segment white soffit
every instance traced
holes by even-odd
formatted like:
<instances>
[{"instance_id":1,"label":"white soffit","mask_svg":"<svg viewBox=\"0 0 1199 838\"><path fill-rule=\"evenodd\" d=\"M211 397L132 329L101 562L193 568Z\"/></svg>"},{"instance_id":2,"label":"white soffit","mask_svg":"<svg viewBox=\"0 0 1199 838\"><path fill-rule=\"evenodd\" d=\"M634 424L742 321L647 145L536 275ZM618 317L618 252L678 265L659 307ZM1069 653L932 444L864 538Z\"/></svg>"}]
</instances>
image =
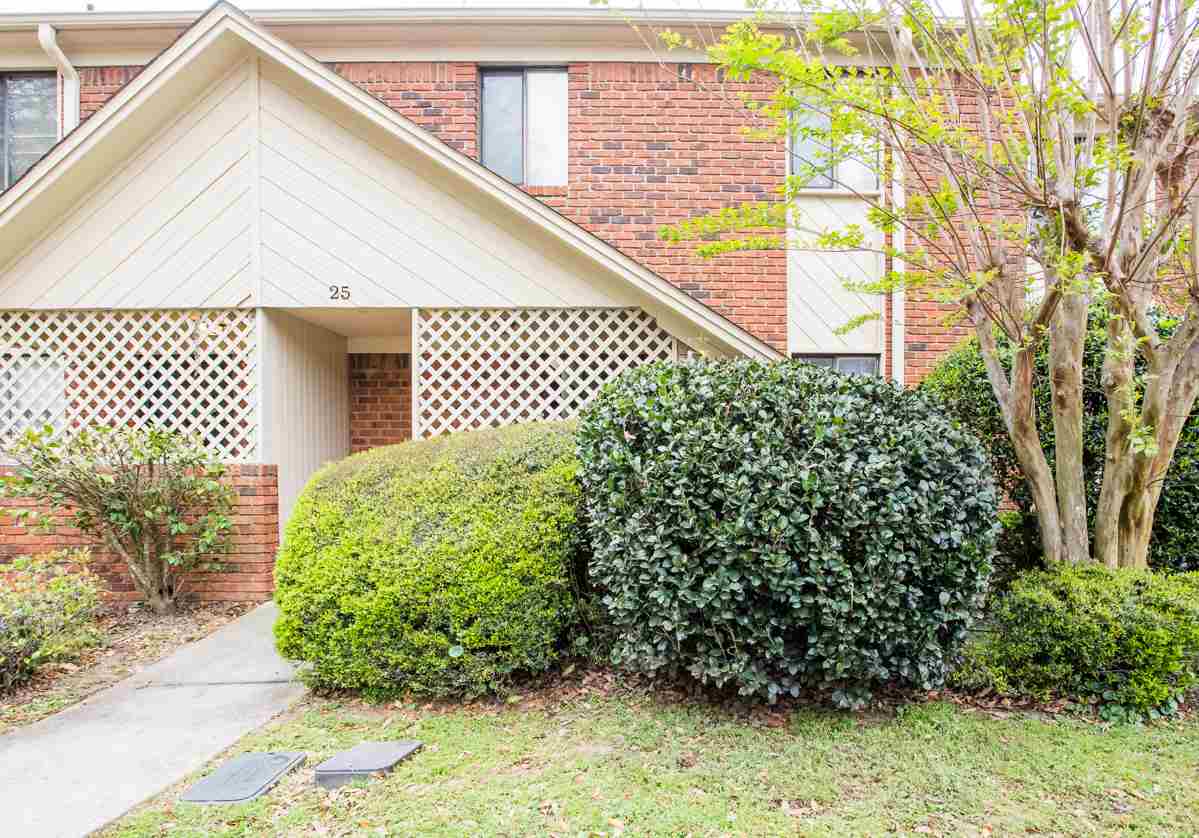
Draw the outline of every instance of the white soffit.
<instances>
[{"instance_id":1,"label":"white soffit","mask_svg":"<svg viewBox=\"0 0 1199 838\"><path fill-rule=\"evenodd\" d=\"M222 2L212 8L116 95L107 105L49 152L19 182L0 196L0 267L15 262L31 243L53 230L54 221L66 215L132 150L149 140L177 112L180 102L196 97L210 80L245 57L247 45L291 72L303 83L334 100L419 155L426 163L496 204L496 212L509 213L556 239L610 277L628 284L650 313L677 336L693 344L714 341L716 351L769 359L782 357L776 350L526 193L450 147L303 52L272 35L234 7Z\"/></svg>"}]
</instances>

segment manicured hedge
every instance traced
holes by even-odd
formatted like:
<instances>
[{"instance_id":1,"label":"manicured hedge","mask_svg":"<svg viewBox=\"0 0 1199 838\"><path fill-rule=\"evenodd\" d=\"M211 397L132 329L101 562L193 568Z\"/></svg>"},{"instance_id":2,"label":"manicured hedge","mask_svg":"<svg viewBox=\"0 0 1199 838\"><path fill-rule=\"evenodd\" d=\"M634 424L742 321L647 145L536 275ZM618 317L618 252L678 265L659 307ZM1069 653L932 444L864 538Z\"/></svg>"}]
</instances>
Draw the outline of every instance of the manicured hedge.
<instances>
[{"instance_id":1,"label":"manicured hedge","mask_svg":"<svg viewBox=\"0 0 1199 838\"><path fill-rule=\"evenodd\" d=\"M311 682L326 688L352 688L380 698L406 691L429 695L472 695L503 690L516 674L544 671L556 660L562 635L575 618L571 564L578 539L576 461L572 427L555 423L470 432L383 448L349 457L318 472L304 491L288 523L276 570L276 597L281 613L275 633L282 654L312 663Z\"/></svg>"},{"instance_id":2,"label":"manicured hedge","mask_svg":"<svg viewBox=\"0 0 1199 838\"><path fill-rule=\"evenodd\" d=\"M580 419L580 458L591 550L590 580L598 589L616 637L614 660L643 672L687 672L701 681L769 699L809 687L828 689L841 705L859 704L882 682L932 687L942 683L980 607L994 547L997 497L986 455L976 440L944 417L928 399L874 377L846 376L799 362L694 361L643 366L610 383Z\"/></svg>"},{"instance_id":3,"label":"manicured hedge","mask_svg":"<svg viewBox=\"0 0 1199 838\"><path fill-rule=\"evenodd\" d=\"M996 602L986 632L970 648L965 664L953 675L956 685L969 690L989 690L1001 695L1047 699L1060 696L1098 701L1110 715L1145 714L1173 710L1185 693L1199 683L1199 573L1164 573L1140 570L1110 570L1096 563L1075 566L1063 565L1022 574Z\"/></svg>"},{"instance_id":4,"label":"manicured hedge","mask_svg":"<svg viewBox=\"0 0 1199 838\"><path fill-rule=\"evenodd\" d=\"M980 438L988 453L1000 487L1012 504L1000 542L1002 571L1008 576L1023 569L1042 568L1043 562L1037 521L1028 487L1007 434L986 373L978 343L972 338L944 357L920 387L941 402L946 413ZM1150 548L1151 567L1175 570L1199 570L1199 411L1193 411L1184 427L1176 452L1166 477L1155 518ZM1084 415L1083 419L1084 463L1091 529L1103 472L1108 407L1101 381L1105 347L1102 328L1107 314L1097 307L1090 313L1090 327L1084 347ZM1043 347L1036 359L1037 382L1034 394L1037 406L1038 431L1051 468L1055 459L1047 347ZM1001 349L1007 356L1011 349L1001 340ZM1168 334L1168 321L1161 324L1161 333Z\"/></svg>"}]
</instances>

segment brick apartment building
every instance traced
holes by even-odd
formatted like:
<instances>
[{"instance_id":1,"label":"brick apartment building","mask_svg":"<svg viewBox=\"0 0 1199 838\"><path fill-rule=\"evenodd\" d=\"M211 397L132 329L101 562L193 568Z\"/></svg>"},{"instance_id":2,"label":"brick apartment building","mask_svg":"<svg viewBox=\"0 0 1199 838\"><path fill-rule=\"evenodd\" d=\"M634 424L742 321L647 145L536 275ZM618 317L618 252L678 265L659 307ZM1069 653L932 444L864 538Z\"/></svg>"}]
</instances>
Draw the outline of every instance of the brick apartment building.
<instances>
[{"instance_id":1,"label":"brick apartment building","mask_svg":"<svg viewBox=\"0 0 1199 838\"><path fill-rule=\"evenodd\" d=\"M747 140L740 129L752 118L739 97L768 94L765 84L730 84L696 51L671 51L668 63L645 43L650 29L671 28L710 42L736 14L644 13L638 26L602 10L402 10L382 12L264 12L250 17L223 2L199 17L151 12L0 16L0 231L0 442L33 423L68 427L94 421L162 422L200 433L232 463L242 500L232 572L197 582L209 598L266 597L281 523L312 470L351 451L469 427L572 415L598 385L629 365L688 352L773 359L791 355L913 384L957 338L937 304L910 296L872 297L848 292L836 276L877 277L886 267L876 254L749 253L704 260L659 238L660 226L747 200L770 200L788 172L788 143ZM844 190L815 184L800 200L803 209L842 224L864 218L865 203ZM45 545L29 532L0 525L0 557ZM852 317L875 310L882 316L845 336L835 331ZM862 183L860 190L899 190L903 184Z\"/></svg>"}]
</instances>

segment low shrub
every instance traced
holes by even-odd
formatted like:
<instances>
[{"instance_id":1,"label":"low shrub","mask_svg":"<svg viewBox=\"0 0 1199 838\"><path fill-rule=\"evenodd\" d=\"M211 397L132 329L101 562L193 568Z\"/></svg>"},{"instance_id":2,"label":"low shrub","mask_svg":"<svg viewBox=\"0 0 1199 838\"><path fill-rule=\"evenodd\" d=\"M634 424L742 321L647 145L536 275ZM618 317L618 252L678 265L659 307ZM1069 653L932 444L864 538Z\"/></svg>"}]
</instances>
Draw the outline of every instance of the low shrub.
<instances>
[{"instance_id":1,"label":"low shrub","mask_svg":"<svg viewBox=\"0 0 1199 838\"><path fill-rule=\"evenodd\" d=\"M0 496L31 498L46 510L66 510L66 523L103 544L124 561L136 587L156 614L173 613L186 585L186 570L219 568L210 555L226 550L232 530L233 489L222 481L226 471L216 452L207 448L200 438L161 428L101 426L79 428L60 435L48 426L27 431L6 448L18 466L16 473L0 480ZM55 528L57 516L26 506L10 512L18 522L50 532Z\"/></svg>"},{"instance_id":2,"label":"low shrub","mask_svg":"<svg viewBox=\"0 0 1199 838\"><path fill-rule=\"evenodd\" d=\"M406 691L434 696L473 695L503 690L518 673L543 672L555 662L563 634L575 619L571 569L578 539L576 461L571 425L541 424L461 433L377 449L350 457L318 472L303 492L288 523L276 568L277 644L283 655L311 662L310 680L319 687L356 689L378 698Z\"/></svg>"},{"instance_id":3,"label":"low shrub","mask_svg":"<svg viewBox=\"0 0 1199 838\"><path fill-rule=\"evenodd\" d=\"M687 672L702 682L769 699L809 687L831 690L834 700L847 707L863 703L876 685L892 682L929 689L941 683L981 605L996 535L996 495L985 454L975 439L942 416L926 398L874 377L842 375L799 362L693 361L642 366L610 383L582 416L579 434L586 517L591 549L590 572L616 636L614 662L641 672Z\"/></svg>"},{"instance_id":4,"label":"low shrub","mask_svg":"<svg viewBox=\"0 0 1199 838\"><path fill-rule=\"evenodd\" d=\"M1007 591L997 598L988 631L970 645L964 663L952 678L955 685L966 690L990 690L1004 696L1027 696L1041 701L1060 696L1100 703L1108 715L1147 714L1172 710L1187 691L1199 683L1199 573L1166 573L1131 569L1113 570L1091 563L1075 566L1066 565L1020 574Z\"/></svg>"},{"instance_id":5,"label":"low shrub","mask_svg":"<svg viewBox=\"0 0 1199 838\"><path fill-rule=\"evenodd\" d=\"M0 568L0 694L27 681L41 664L51 661L72 659L82 649L100 641L94 622L100 603L101 583L87 568L91 557L84 551L64 551L18 558Z\"/></svg>"},{"instance_id":6,"label":"low shrub","mask_svg":"<svg viewBox=\"0 0 1199 838\"><path fill-rule=\"evenodd\" d=\"M1039 530L1031 496L992 391L977 340L972 338L945 356L921 385L921 389L939 399L948 415L977 436L989 454L1002 494L1012 503L1012 514L1000 539L997 572L1006 579L1022 570L1044 567ZM1199 408L1189 416L1167 473L1155 517L1149 553L1150 565L1158 569L1199 570ZM1103 474L1108 416L1107 398L1102 386L1102 372L1106 348L1104 328L1108 314L1099 306L1092 309L1083 362L1083 455L1091 530ZM1054 436L1047 346L1042 346L1035 361L1038 432L1051 469L1055 463ZM1000 344L1007 364L1012 349L1001 337ZM1163 335L1168 333L1168 320L1158 325ZM1146 373L1138 358L1138 374Z\"/></svg>"}]
</instances>

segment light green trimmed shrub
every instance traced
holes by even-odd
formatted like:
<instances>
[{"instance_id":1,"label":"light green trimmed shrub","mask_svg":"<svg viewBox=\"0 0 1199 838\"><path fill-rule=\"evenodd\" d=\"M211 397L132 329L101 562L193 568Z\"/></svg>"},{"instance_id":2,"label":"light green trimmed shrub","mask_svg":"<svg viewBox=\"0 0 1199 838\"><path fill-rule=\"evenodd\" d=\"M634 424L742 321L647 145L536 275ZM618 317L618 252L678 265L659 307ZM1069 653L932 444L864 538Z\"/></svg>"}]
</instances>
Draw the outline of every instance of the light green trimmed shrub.
<instances>
[{"instance_id":1,"label":"light green trimmed shrub","mask_svg":"<svg viewBox=\"0 0 1199 838\"><path fill-rule=\"evenodd\" d=\"M1133 569L1112 570L1090 563L1076 566L1066 565L1020 574L995 603L989 630L970 646L963 666L952 676L955 685L974 692L988 689L1005 696L1027 696L1040 700L1061 697L1095 700L1113 712L1128 711L1140 714L1172 710L1179 699L1199 682L1199 573L1165 573Z\"/></svg>"},{"instance_id":2,"label":"light green trimmed shrub","mask_svg":"<svg viewBox=\"0 0 1199 838\"><path fill-rule=\"evenodd\" d=\"M88 569L90 555L84 550L62 550L31 557L19 557L0 567L0 694L26 682L44 662L73 659L83 649L97 644L101 638L94 621L100 606L101 581Z\"/></svg>"},{"instance_id":3,"label":"light green trimmed shrub","mask_svg":"<svg viewBox=\"0 0 1199 838\"><path fill-rule=\"evenodd\" d=\"M985 454L974 437L952 425L928 399L874 377L843 375L798 362L694 361L641 366L609 384L581 418L579 435L585 505L593 558L588 569L616 636L614 662L641 672L687 673L703 682L770 700L811 687L829 690L840 705L862 704L876 685L894 683L930 688L941 684L980 608L994 547L996 494Z\"/></svg>"},{"instance_id":4,"label":"light green trimmed shrub","mask_svg":"<svg viewBox=\"0 0 1199 838\"><path fill-rule=\"evenodd\" d=\"M311 663L310 680L319 687L356 689L376 698L408 691L431 696L470 695L502 691L518 674L543 672L556 661L564 633L576 621L571 568L578 542L576 460L570 424L529 424L500 429L467 432L372 450L330 465L315 475L300 497L288 523L276 570L276 598L281 615L274 631L282 654Z\"/></svg>"}]
</instances>

